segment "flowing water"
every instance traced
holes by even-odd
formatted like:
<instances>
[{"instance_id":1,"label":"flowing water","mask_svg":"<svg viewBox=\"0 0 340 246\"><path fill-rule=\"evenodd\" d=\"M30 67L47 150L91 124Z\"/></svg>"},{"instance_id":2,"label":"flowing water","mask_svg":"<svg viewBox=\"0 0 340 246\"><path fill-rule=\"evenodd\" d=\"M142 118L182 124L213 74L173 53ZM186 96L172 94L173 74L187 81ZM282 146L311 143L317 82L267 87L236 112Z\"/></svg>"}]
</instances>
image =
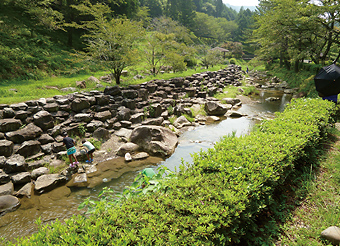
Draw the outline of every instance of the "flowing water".
<instances>
[{"instance_id":1,"label":"flowing water","mask_svg":"<svg viewBox=\"0 0 340 246\"><path fill-rule=\"evenodd\" d=\"M158 158L150 157L142 161L134 162L126 164L123 158L117 158L103 162L98 164L98 172L89 177L91 183L89 187L85 188L70 188L63 186L41 195L33 195L30 199L26 198L22 198L20 208L15 211L6 214L0 218L0 236L7 240L14 240L14 238L28 235L35 232L38 229L35 223L36 219L40 217L43 223L48 223L57 219L62 220L78 213L78 205L88 197L96 198L103 187L109 187L117 192L121 192L125 187L130 185L136 176L143 168L151 166L156 170L161 164L173 170L181 164L182 159L187 162L191 161L191 154L197 152L211 148L222 136L234 133L238 136L247 134L254 124L258 123L261 118L273 118L276 111L283 111L284 107L291 100L291 95L285 94L279 91L271 90L261 91L261 94L254 99L259 103L245 104L238 111L248 116L237 118L229 118L213 123L200 126L187 131L179 137L179 143L173 155L165 160ZM279 101L266 101L267 97L280 97Z\"/></svg>"}]
</instances>

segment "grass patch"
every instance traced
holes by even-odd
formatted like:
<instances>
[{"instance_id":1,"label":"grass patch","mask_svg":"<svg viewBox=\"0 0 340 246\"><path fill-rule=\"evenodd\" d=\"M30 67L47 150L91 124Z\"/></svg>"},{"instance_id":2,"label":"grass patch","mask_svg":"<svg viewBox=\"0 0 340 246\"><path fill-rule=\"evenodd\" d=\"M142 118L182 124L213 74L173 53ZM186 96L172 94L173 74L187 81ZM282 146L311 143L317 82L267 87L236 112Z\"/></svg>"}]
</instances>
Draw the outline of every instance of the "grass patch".
<instances>
[{"instance_id":1,"label":"grass patch","mask_svg":"<svg viewBox=\"0 0 340 246\"><path fill-rule=\"evenodd\" d=\"M309 175L305 175L305 179L298 191L301 193L306 193L306 196L301 196L303 199L294 210L289 221L285 223L281 226L282 234L278 242L281 245L329 245L329 243L320 237L322 231L331 226L339 226L340 212L340 154L340 131L334 128L332 132L332 137L336 139L335 143L331 140L324 144L327 151L326 155L320 156L320 169L313 171L311 169Z\"/></svg>"}]
</instances>

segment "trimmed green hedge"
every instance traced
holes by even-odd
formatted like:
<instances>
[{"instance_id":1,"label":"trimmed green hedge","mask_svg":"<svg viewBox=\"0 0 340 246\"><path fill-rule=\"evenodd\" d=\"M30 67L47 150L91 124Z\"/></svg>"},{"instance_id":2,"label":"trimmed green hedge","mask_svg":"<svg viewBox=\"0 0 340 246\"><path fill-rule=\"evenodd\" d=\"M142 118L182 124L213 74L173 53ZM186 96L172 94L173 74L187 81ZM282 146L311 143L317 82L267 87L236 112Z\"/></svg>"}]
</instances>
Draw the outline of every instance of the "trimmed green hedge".
<instances>
[{"instance_id":1,"label":"trimmed green hedge","mask_svg":"<svg viewBox=\"0 0 340 246\"><path fill-rule=\"evenodd\" d=\"M230 136L224 138L212 148L194 155L194 161L192 165L181 166L181 170L175 178L169 179L162 191L149 193L126 200L119 205L109 208L107 201L98 203L95 212L88 217L80 216L66 220L66 224L56 222L49 226L42 226L39 232L34 234L29 239L18 239L19 245L185 245L211 245L260 244L255 242L255 236L260 233L266 233L259 224L262 214L277 205L275 198L275 192L296 169L314 159L319 145L327 134L327 128L332 122L332 117L336 111L333 103L317 99L298 99L291 102L283 113L278 114L274 120L269 120L256 127L249 135L238 138Z\"/></svg>"}]
</instances>

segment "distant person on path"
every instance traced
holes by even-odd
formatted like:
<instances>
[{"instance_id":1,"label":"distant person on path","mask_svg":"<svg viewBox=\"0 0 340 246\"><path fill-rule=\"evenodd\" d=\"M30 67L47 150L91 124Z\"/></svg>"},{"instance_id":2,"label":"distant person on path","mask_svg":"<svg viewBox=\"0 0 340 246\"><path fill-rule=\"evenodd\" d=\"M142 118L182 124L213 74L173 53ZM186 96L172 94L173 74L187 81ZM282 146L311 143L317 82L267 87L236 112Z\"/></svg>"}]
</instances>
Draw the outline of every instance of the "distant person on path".
<instances>
[{"instance_id":1,"label":"distant person on path","mask_svg":"<svg viewBox=\"0 0 340 246\"><path fill-rule=\"evenodd\" d=\"M86 153L88 160L87 159L86 163L92 163L93 161L93 154L95 150L95 148L89 141L83 140L82 139L82 144L85 148L86 146L87 151Z\"/></svg>"},{"instance_id":2,"label":"distant person on path","mask_svg":"<svg viewBox=\"0 0 340 246\"><path fill-rule=\"evenodd\" d=\"M73 139L68 136L67 132L64 132L63 135L64 136L63 141L63 145L65 145L67 150L67 154L69 158L70 163L70 167L72 168L77 167L77 166L79 163L75 155L76 151L75 145L76 143ZM74 158L75 162L72 162L72 157Z\"/></svg>"},{"instance_id":3,"label":"distant person on path","mask_svg":"<svg viewBox=\"0 0 340 246\"><path fill-rule=\"evenodd\" d=\"M249 69L249 68L247 67L246 72L248 75Z\"/></svg>"}]
</instances>

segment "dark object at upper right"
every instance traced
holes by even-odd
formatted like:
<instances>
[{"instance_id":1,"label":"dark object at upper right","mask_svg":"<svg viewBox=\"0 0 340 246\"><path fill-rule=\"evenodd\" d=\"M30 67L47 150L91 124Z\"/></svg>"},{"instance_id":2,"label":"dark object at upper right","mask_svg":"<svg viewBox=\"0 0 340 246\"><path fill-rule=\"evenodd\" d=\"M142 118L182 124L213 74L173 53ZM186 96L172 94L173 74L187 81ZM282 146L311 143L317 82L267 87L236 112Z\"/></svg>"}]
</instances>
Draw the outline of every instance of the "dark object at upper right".
<instances>
[{"instance_id":1,"label":"dark object at upper right","mask_svg":"<svg viewBox=\"0 0 340 246\"><path fill-rule=\"evenodd\" d=\"M322 97L334 95L336 95L340 93L340 67L335 64L339 57L339 55L337 58L331 65L323 67L314 78L315 85L316 89Z\"/></svg>"}]
</instances>

